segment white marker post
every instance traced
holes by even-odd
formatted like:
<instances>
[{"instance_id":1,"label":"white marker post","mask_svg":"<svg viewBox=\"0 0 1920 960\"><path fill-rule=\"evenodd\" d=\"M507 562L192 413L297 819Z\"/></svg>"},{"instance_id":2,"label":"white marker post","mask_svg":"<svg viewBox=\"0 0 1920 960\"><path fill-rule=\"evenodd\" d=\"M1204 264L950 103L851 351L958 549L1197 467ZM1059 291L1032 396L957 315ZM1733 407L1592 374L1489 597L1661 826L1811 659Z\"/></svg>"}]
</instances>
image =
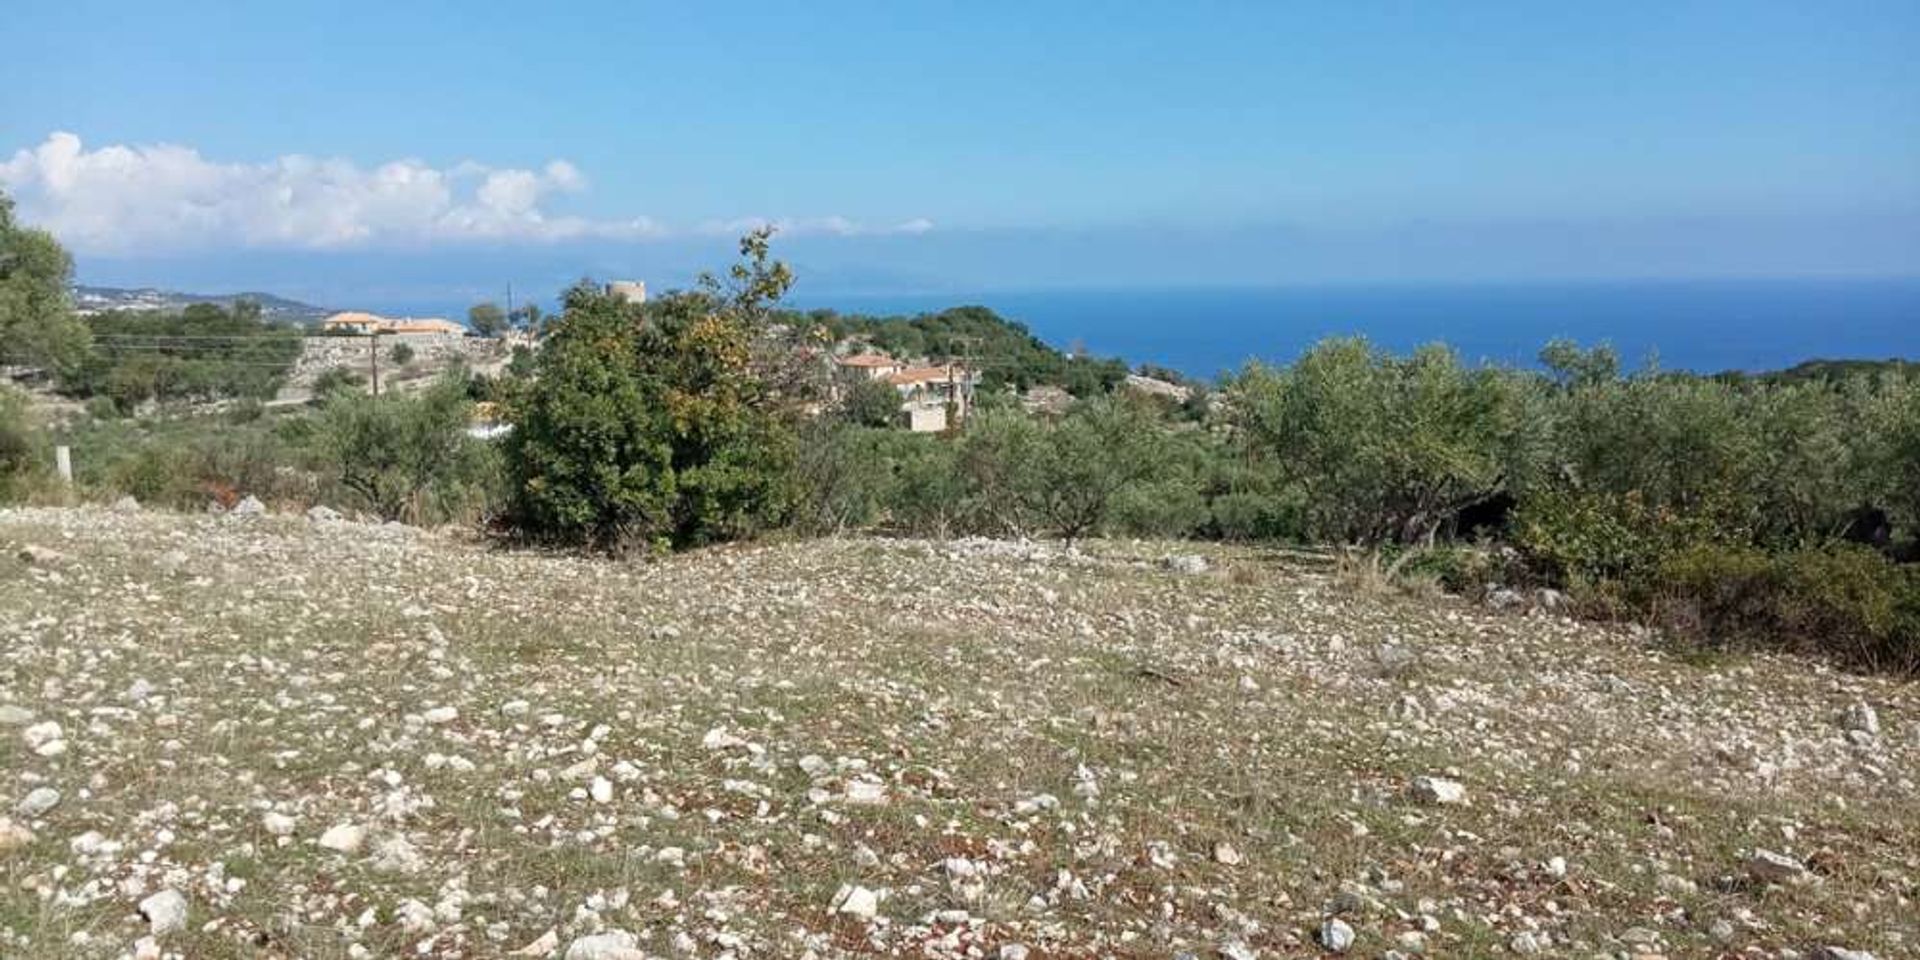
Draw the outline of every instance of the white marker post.
<instances>
[{"instance_id":1,"label":"white marker post","mask_svg":"<svg viewBox=\"0 0 1920 960\"><path fill-rule=\"evenodd\" d=\"M55 449L56 471L63 484L71 487L73 480L72 462L70 447L66 445L58 445Z\"/></svg>"}]
</instances>

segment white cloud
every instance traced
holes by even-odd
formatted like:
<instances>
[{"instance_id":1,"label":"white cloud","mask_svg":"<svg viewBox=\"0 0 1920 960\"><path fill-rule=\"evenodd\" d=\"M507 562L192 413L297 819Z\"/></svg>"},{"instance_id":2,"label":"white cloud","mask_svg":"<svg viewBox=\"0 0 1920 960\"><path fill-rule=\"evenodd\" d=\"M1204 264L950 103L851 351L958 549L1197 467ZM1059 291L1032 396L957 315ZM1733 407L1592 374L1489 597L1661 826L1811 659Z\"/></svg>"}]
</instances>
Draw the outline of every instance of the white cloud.
<instances>
[{"instance_id":1,"label":"white cloud","mask_svg":"<svg viewBox=\"0 0 1920 960\"><path fill-rule=\"evenodd\" d=\"M495 168L467 160L443 170L409 158L366 168L347 160L291 155L258 164L213 162L188 146L111 146L88 150L74 134L60 132L0 163L0 185L18 201L20 218L51 230L69 246L87 253L129 253L217 247L281 247L327 249L456 241L542 242L587 239L639 240L667 236L673 232L652 218L598 219L550 213L546 204L553 196L586 191L587 179L575 165L557 158L539 169ZM890 227L867 227L837 216L808 220L752 219L704 224L698 232L735 232L766 223L793 234L855 235L926 232L933 225L922 218Z\"/></svg>"},{"instance_id":2,"label":"white cloud","mask_svg":"<svg viewBox=\"0 0 1920 960\"><path fill-rule=\"evenodd\" d=\"M923 234L933 229L933 222L925 218L917 218L894 224L865 224L838 215L813 218L781 218L747 217L706 221L699 226L697 232L710 235L736 236L751 230L771 227L781 236L834 236L843 237Z\"/></svg>"}]
</instances>

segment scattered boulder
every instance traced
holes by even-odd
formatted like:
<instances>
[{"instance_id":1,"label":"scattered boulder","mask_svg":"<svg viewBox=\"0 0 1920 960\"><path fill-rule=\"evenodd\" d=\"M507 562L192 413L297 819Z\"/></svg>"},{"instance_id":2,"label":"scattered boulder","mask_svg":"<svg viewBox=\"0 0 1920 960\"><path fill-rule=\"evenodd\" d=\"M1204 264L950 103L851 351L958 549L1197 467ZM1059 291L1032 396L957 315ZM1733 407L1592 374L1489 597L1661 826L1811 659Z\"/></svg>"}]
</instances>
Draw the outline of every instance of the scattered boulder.
<instances>
[{"instance_id":1,"label":"scattered boulder","mask_svg":"<svg viewBox=\"0 0 1920 960\"><path fill-rule=\"evenodd\" d=\"M254 496L249 494L233 506L228 512L229 516L238 517L263 515L267 512L264 504Z\"/></svg>"},{"instance_id":2,"label":"scattered boulder","mask_svg":"<svg viewBox=\"0 0 1920 960\"><path fill-rule=\"evenodd\" d=\"M1413 779L1409 788L1409 795L1417 802L1428 805L1454 805L1466 802L1467 797L1466 788L1457 781L1432 776L1420 776Z\"/></svg>"},{"instance_id":3,"label":"scattered boulder","mask_svg":"<svg viewBox=\"0 0 1920 960\"><path fill-rule=\"evenodd\" d=\"M336 523L342 521L344 517L337 510L323 505L315 505L306 510L306 517L311 523L318 524Z\"/></svg>"},{"instance_id":4,"label":"scattered boulder","mask_svg":"<svg viewBox=\"0 0 1920 960\"><path fill-rule=\"evenodd\" d=\"M269 811L262 818L262 826L270 834L274 836L287 836L292 834L297 827L297 821L292 817L281 813Z\"/></svg>"},{"instance_id":5,"label":"scattered boulder","mask_svg":"<svg viewBox=\"0 0 1920 960\"><path fill-rule=\"evenodd\" d=\"M138 512L141 508L140 502L133 495L123 495L112 504L111 508L114 512L123 513Z\"/></svg>"},{"instance_id":6,"label":"scattered boulder","mask_svg":"<svg viewBox=\"0 0 1920 960\"><path fill-rule=\"evenodd\" d=\"M186 899L178 890L166 889L147 897L139 903L140 915L149 922L151 935L158 937L184 928L188 917L188 904Z\"/></svg>"},{"instance_id":7,"label":"scattered boulder","mask_svg":"<svg viewBox=\"0 0 1920 960\"><path fill-rule=\"evenodd\" d=\"M1205 557L1193 554L1181 554L1167 557L1163 562L1165 568L1174 573L1185 575L1198 575L1206 573L1209 568L1209 564Z\"/></svg>"},{"instance_id":8,"label":"scattered boulder","mask_svg":"<svg viewBox=\"0 0 1920 960\"><path fill-rule=\"evenodd\" d=\"M450 706L440 706L423 711L422 718L426 723L438 725L451 722L459 717L457 708Z\"/></svg>"},{"instance_id":9,"label":"scattered boulder","mask_svg":"<svg viewBox=\"0 0 1920 960\"><path fill-rule=\"evenodd\" d=\"M14 704L0 704L0 726L22 726L32 722L34 715L32 711Z\"/></svg>"},{"instance_id":10,"label":"scattered boulder","mask_svg":"<svg viewBox=\"0 0 1920 960\"><path fill-rule=\"evenodd\" d=\"M66 559L65 554L47 547L29 544L18 551L18 558L23 562L29 565L43 567L57 565Z\"/></svg>"}]
</instances>

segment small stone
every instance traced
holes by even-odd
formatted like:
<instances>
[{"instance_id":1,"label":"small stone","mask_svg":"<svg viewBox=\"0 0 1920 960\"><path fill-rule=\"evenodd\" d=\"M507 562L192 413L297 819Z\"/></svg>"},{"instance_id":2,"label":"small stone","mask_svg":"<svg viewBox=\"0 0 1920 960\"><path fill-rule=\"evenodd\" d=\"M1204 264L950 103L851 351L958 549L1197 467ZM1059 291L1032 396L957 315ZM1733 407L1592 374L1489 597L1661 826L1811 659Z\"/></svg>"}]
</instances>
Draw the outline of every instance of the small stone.
<instances>
[{"instance_id":1,"label":"small stone","mask_svg":"<svg viewBox=\"0 0 1920 960\"><path fill-rule=\"evenodd\" d=\"M716 727L709 730L702 738L702 748L711 751L718 751L747 746L747 741L730 733L723 727Z\"/></svg>"},{"instance_id":2,"label":"small stone","mask_svg":"<svg viewBox=\"0 0 1920 960\"><path fill-rule=\"evenodd\" d=\"M1324 948L1333 953L1343 953L1352 947L1355 940L1355 931L1345 922L1337 918L1329 918L1321 925L1318 936L1318 940Z\"/></svg>"},{"instance_id":3,"label":"small stone","mask_svg":"<svg viewBox=\"0 0 1920 960\"><path fill-rule=\"evenodd\" d=\"M281 813L269 811L262 818L263 828L270 834L276 836L287 836L293 834L298 824L293 817Z\"/></svg>"},{"instance_id":4,"label":"small stone","mask_svg":"<svg viewBox=\"0 0 1920 960\"><path fill-rule=\"evenodd\" d=\"M1177 574L1188 575L1197 575L1206 573L1209 568L1209 564L1205 557L1193 554L1182 554L1167 557L1163 562L1166 569Z\"/></svg>"},{"instance_id":5,"label":"small stone","mask_svg":"<svg viewBox=\"0 0 1920 960\"><path fill-rule=\"evenodd\" d=\"M29 749L37 752L47 744L63 740L63 730L59 723L50 720L26 727L21 734Z\"/></svg>"},{"instance_id":6,"label":"small stone","mask_svg":"<svg viewBox=\"0 0 1920 960\"><path fill-rule=\"evenodd\" d=\"M306 510L306 517L312 524L323 524L339 522L343 519L339 512L329 507L322 505L315 505Z\"/></svg>"},{"instance_id":7,"label":"small stone","mask_svg":"<svg viewBox=\"0 0 1920 960\"><path fill-rule=\"evenodd\" d=\"M140 914L149 922L151 935L160 937L185 927L188 914L188 904L186 898L177 890L165 889L142 900L139 905Z\"/></svg>"},{"instance_id":8,"label":"small stone","mask_svg":"<svg viewBox=\"0 0 1920 960\"><path fill-rule=\"evenodd\" d=\"M111 509L116 512L123 513L138 512L141 508L139 501L133 495L123 495L112 504Z\"/></svg>"},{"instance_id":9,"label":"small stone","mask_svg":"<svg viewBox=\"0 0 1920 960\"><path fill-rule=\"evenodd\" d=\"M1816 949L1813 953L1814 960L1878 960L1871 952L1830 945L1824 945Z\"/></svg>"},{"instance_id":10,"label":"small stone","mask_svg":"<svg viewBox=\"0 0 1920 960\"><path fill-rule=\"evenodd\" d=\"M60 791L47 787L39 787L29 792L16 804L15 812L25 818L31 819L47 812L57 805L61 799Z\"/></svg>"},{"instance_id":11,"label":"small stone","mask_svg":"<svg viewBox=\"0 0 1920 960\"><path fill-rule=\"evenodd\" d=\"M249 494L233 506L229 512L229 516L239 517L250 516L257 516L266 513L266 509L263 503L253 495Z\"/></svg>"},{"instance_id":12,"label":"small stone","mask_svg":"<svg viewBox=\"0 0 1920 960\"><path fill-rule=\"evenodd\" d=\"M1525 597L1517 591L1509 588L1501 587L1490 591L1486 594L1485 601L1488 606L1498 610L1504 610L1525 606L1527 602Z\"/></svg>"},{"instance_id":13,"label":"small stone","mask_svg":"<svg viewBox=\"0 0 1920 960\"><path fill-rule=\"evenodd\" d=\"M520 948L512 952L512 956L533 957L548 957L558 950L559 942L557 930L550 928L539 937Z\"/></svg>"},{"instance_id":14,"label":"small stone","mask_svg":"<svg viewBox=\"0 0 1920 960\"><path fill-rule=\"evenodd\" d=\"M437 725L451 722L458 718L458 710L451 706L441 706L426 710L421 715L423 720L428 723Z\"/></svg>"},{"instance_id":15,"label":"small stone","mask_svg":"<svg viewBox=\"0 0 1920 960\"><path fill-rule=\"evenodd\" d=\"M1019 816L1030 816L1038 812L1056 809L1059 805L1059 799L1051 794L1042 793L1016 802L1012 812Z\"/></svg>"},{"instance_id":16,"label":"small stone","mask_svg":"<svg viewBox=\"0 0 1920 960\"><path fill-rule=\"evenodd\" d=\"M591 784L589 792L590 797L595 803L604 804L612 802L614 795L614 784L604 776L596 776Z\"/></svg>"},{"instance_id":17,"label":"small stone","mask_svg":"<svg viewBox=\"0 0 1920 960\"><path fill-rule=\"evenodd\" d=\"M834 768L831 763L824 758L816 754L809 754L801 758L797 763L800 770L811 778L817 779L831 774Z\"/></svg>"},{"instance_id":18,"label":"small stone","mask_svg":"<svg viewBox=\"0 0 1920 960\"><path fill-rule=\"evenodd\" d=\"M877 892L861 886L853 885L842 885L831 902L830 908L832 912L851 916L865 920L872 920L878 913L880 896Z\"/></svg>"},{"instance_id":19,"label":"small stone","mask_svg":"<svg viewBox=\"0 0 1920 960\"><path fill-rule=\"evenodd\" d=\"M358 852L364 844L366 837L366 829L356 824L345 823L332 826L321 835L318 842L321 847L350 855Z\"/></svg>"},{"instance_id":20,"label":"small stone","mask_svg":"<svg viewBox=\"0 0 1920 960\"><path fill-rule=\"evenodd\" d=\"M1409 790L1410 795L1418 802L1430 805L1452 805L1464 803L1466 799L1466 788L1461 784L1452 780L1428 776L1413 778Z\"/></svg>"},{"instance_id":21,"label":"small stone","mask_svg":"<svg viewBox=\"0 0 1920 960\"><path fill-rule=\"evenodd\" d=\"M1697 892L1697 884L1687 878L1672 874L1661 874L1656 880L1656 887L1662 892L1672 896L1684 896L1691 895Z\"/></svg>"},{"instance_id":22,"label":"small stone","mask_svg":"<svg viewBox=\"0 0 1920 960\"><path fill-rule=\"evenodd\" d=\"M601 933L577 938L571 942L564 956L564 960L646 960L645 955L637 948L638 941L633 934L620 930L611 930Z\"/></svg>"},{"instance_id":23,"label":"small stone","mask_svg":"<svg viewBox=\"0 0 1920 960\"><path fill-rule=\"evenodd\" d=\"M1532 932L1521 932L1509 940L1509 948L1515 953L1521 955L1536 955L1544 951L1545 947L1538 935Z\"/></svg>"},{"instance_id":24,"label":"small stone","mask_svg":"<svg viewBox=\"0 0 1920 960\"><path fill-rule=\"evenodd\" d=\"M1243 860L1242 854L1232 845L1225 841L1219 841L1214 846L1213 854L1216 861L1221 864L1231 866L1240 864Z\"/></svg>"},{"instance_id":25,"label":"small stone","mask_svg":"<svg viewBox=\"0 0 1920 960\"><path fill-rule=\"evenodd\" d=\"M1231 941L1221 946L1217 952L1223 960L1257 960L1259 953L1241 941Z\"/></svg>"},{"instance_id":26,"label":"small stone","mask_svg":"<svg viewBox=\"0 0 1920 960\"><path fill-rule=\"evenodd\" d=\"M885 783L869 780L854 780L847 783L845 790L845 797L848 803L863 805L881 805L888 802L888 792Z\"/></svg>"},{"instance_id":27,"label":"small stone","mask_svg":"<svg viewBox=\"0 0 1920 960\"><path fill-rule=\"evenodd\" d=\"M999 960L1028 960L1030 949L1023 943L1009 943L1001 945L998 955Z\"/></svg>"},{"instance_id":28,"label":"small stone","mask_svg":"<svg viewBox=\"0 0 1920 960\"><path fill-rule=\"evenodd\" d=\"M1728 920L1721 918L1713 921L1708 928L1708 934L1715 940L1723 943L1731 941L1736 935L1736 928Z\"/></svg>"},{"instance_id":29,"label":"small stone","mask_svg":"<svg viewBox=\"0 0 1920 960\"><path fill-rule=\"evenodd\" d=\"M19 705L10 704L0 704L0 726L22 726L31 722L35 714Z\"/></svg>"},{"instance_id":30,"label":"small stone","mask_svg":"<svg viewBox=\"0 0 1920 960\"><path fill-rule=\"evenodd\" d=\"M1876 711L1871 705L1863 701L1857 701L1847 707L1842 719L1843 726L1847 730L1866 734L1871 737L1880 735L1881 725Z\"/></svg>"},{"instance_id":31,"label":"small stone","mask_svg":"<svg viewBox=\"0 0 1920 960\"><path fill-rule=\"evenodd\" d=\"M18 551L18 556L21 561L30 565L39 566L50 566L57 565L65 559L65 555L58 551L42 546L29 544Z\"/></svg>"},{"instance_id":32,"label":"small stone","mask_svg":"<svg viewBox=\"0 0 1920 960\"><path fill-rule=\"evenodd\" d=\"M1753 879L1762 882L1785 882L1799 880L1807 874L1807 868L1799 861L1794 858L1763 849L1757 848L1745 863L1746 870Z\"/></svg>"},{"instance_id":33,"label":"small stone","mask_svg":"<svg viewBox=\"0 0 1920 960\"><path fill-rule=\"evenodd\" d=\"M417 873L425 867L425 859L405 836L396 834L385 838L378 843L371 866L377 872L408 874Z\"/></svg>"},{"instance_id":34,"label":"small stone","mask_svg":"<svg viewBox=\"0 0 1920 960\"><path fill-rule=\"evenodd\" d=\"M16 823L8 817L0 816L0 855L32 844L35 837L34 833L24 825Z\"/></svg>"},{"instance_id":35,"label":"small stone","mask_svg":"<svg viewBox=\"0 0 1920 960\"><path fill-rule=\"evenodd\" d=\"M1637 946L1649 946L1657 944L1660 940L1660 935L1655 931L1642 927L1632 927L1622 932L1618 937L1622 942Z\"/></svg>"}]
</instances>

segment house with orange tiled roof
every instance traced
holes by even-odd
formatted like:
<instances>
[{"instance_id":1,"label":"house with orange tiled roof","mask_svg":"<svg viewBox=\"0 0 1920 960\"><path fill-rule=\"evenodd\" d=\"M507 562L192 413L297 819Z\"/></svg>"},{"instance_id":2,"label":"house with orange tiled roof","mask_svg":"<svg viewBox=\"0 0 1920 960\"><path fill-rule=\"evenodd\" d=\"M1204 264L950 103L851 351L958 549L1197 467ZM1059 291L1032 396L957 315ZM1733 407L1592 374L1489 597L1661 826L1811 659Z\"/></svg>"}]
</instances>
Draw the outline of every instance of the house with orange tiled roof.
<instances>
[{"instance_id":1,"label":"house with orange tiled roof","mask_svg":"<svg viewBox=\"0 0 1920 960\"><path fill-rule=\"evenodd\" d=\"M964 419L970 411L973 394L979 378L977 372L955 364L908 366L886 375L885 380L899 391L902 399L902 414L906 427L915 432L936 432L946 430L954 419Z\"/></svg>"},{"instance_id":2,"label":"house with orange tiled roof","mask_svg":"<svg viewBox=\"0 0 1920 960\"><path fill-rule=\"evenodd\" d=\"M329 316L322 323L323 332L331 334L458 337L467 335L467 328L455 322L439 318L409 318L393 319L366 312L348 311Z\"/></svg>"},{"instance_id":3,"label":"house with orange tiled roof","mask_svg":"<svg viewBox=\"0 0 1920 960\"><path fill-rule=\"evenodd\" d=\"M867 352L835 357L833 362L842 370L871 379L879 379L890 376L903 368L902 363L885 354L874 352Z\"/></svg>"}]
</instances>

